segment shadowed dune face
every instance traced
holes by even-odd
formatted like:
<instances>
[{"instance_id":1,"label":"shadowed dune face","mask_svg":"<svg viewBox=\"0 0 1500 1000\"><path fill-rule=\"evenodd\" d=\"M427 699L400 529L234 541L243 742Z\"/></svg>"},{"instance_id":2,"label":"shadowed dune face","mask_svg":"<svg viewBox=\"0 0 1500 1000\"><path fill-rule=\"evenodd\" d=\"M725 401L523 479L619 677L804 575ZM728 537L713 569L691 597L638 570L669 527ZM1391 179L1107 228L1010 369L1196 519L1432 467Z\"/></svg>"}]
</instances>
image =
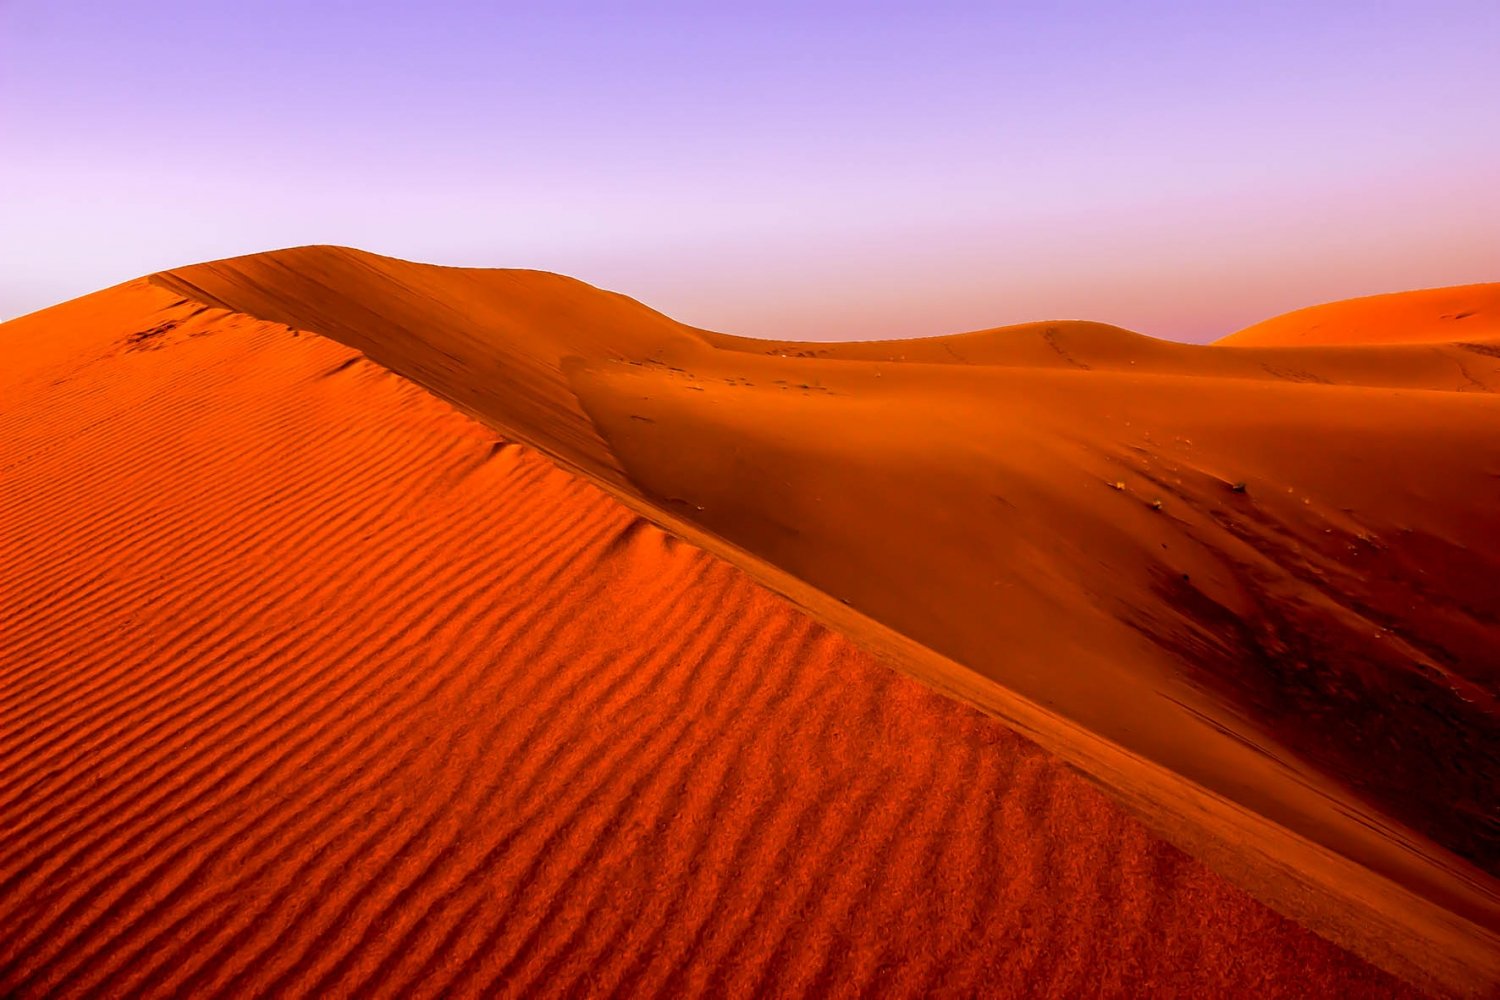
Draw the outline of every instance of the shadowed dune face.
<instances>
[{"instance_id":1,"label":"shadowed dune face","mask_svg":"<svg viewBox=\"0 0 1500 1000\"><path fill-rule=\"evenodd\" d=\"M584 992L600 995L1404 995L1397 982L1273 912L1161 840L1066 766L984 715L887 669L723 562L658 530L605 494L333 341L137 282L5 326L0 421L5 448L0 590L0 992L7 996L191 995L432 996ZM515 398L487 387L519 413L553 414L552 440L592 449L604 441L553 396Z\"/></svg>"},{"instance_id":2,"label":"shadowed dune face","mask_svg":"<svg viewBox=\"0 0 1500 1000\"><path fill-rule=\"evenodd\" d=\"M1379 295L1319 305L1278 316L1225 337L1218 343L1235 346L1287 346L1431 342L1458 343L1491 341L1500 337L1500 282Z\"/></svg>"},{"instance_id":3,"label":"shadowed dune face","mask_svg":"<svg viewBox=\"0 0 1500 1000\"><path fill-rule=\"evenodd\" d=\"M305 248L179 269L151 280L181 296L336 338L592 479L643 514L721 555L926 681L988 709L1097 777L1164 829L1300 919L1404 975L1461 992L1500 983L1500 828L1493 776L1500 768L1495 679L1500 659L1500 340L1392 344L1246 347L1173 345L1097 323L1036 324L920 341L819 345L752 341L684 327L635 302L552 274L426 267L336 248ZM1426 292L1396 317L1431 312Z\"/></svg>"}]
</instances>

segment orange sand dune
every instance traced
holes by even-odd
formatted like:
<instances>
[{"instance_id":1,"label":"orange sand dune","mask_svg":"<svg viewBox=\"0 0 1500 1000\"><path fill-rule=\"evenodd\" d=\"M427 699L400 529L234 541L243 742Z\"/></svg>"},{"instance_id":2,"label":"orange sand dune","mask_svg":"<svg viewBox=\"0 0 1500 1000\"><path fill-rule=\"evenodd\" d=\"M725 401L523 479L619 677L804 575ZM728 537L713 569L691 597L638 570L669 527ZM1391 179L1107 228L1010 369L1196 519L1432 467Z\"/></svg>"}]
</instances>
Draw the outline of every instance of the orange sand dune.
<instances>
[{"instance_id":1,"label":"orange sand dune","mask_svg":"<svg viewBox=\"0 0 1500 1000\"><path fill-rule=\"evenodd\" d=\"M1022 325L921 340L815 344L763 341L713 334L704 335L716 346L749 353L802 358L1097 371L1137 375L1149 374L1378 387L1500 392L1492 342L1471 342L1383 345L1377 350L1364 346L1351 350L1349 346L1270 346L1244 352L1159 340L1116 327L1087 322L1065 321ZM1478 334L1484 331L1478 324L1465 332ZM1486 335L1500 340L1500 327Z\"/></svg>"},{"instance_id":2,"label":"orange sand dune","mask_svg":"<svg viewBox=\"0 0 1500 1000\"><path fill-rule=\"evenodd\" d=\"M1285 346L1483 341L1500 338L1500 282L1386 294L1329 303L1298 310L1259 323L1220 339L1219 344L1238 346Z\"/></svg>"},{"instance_id":3,"label":"orange sand dune","mask_svg":"<svg viewBox=\"0 0 1500 1000\"><path fill-rule=\"evenodd\" d=\"M1500 991L1500 726L1496 726L1500 617L1500 346L1494 341L1259 348L1168 344L1102 324L1037 324L920 341L833 345L757 342L684 327L634 301L552 274L428 267L337 248L303 248L181 269L152 279L189 303L208 303L335 338L591 478L650 519L724 557L924 682L986 709L1093 776L1173 840L1306 925L1414 982L1459 993Z\"/></svg>"},{"instance_id":4,"label":"orange sand dune","mask_svg":"<svg viewBox=\"0 0 1500 1000\"><path fill-rule=\"evenodd\" d=\"M880 995L885 996L1399 996L1406 987L1272 911L1165 842L1065 765L982 714L890 671L723 562L660 531L595 487L483 427L338 343L137 281L0 327L8 364L0 372L3 532L0 548L0 996ZM536 342L501 339L510 373L467 397L549 421L534 432L612 477L624 474L563 394ZM455 341L435 340L427 372L460 372ZM577 313L580 328L632 309L606 297ZM518 283L537 295L577 286L526 275ZM520 296L515 312L485 321L546 322ZM651 365L657 394L688 379Z\"/></svg>"}]
</instances>

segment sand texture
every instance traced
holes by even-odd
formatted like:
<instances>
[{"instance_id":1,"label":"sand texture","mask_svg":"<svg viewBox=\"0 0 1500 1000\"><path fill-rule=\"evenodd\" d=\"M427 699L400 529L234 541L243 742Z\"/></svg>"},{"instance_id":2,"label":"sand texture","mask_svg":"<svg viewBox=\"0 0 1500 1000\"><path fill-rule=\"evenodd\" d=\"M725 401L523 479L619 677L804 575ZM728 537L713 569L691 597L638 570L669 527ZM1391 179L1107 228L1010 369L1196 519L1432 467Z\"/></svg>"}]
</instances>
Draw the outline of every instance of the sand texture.
<instances>
[{"instance_id":1,"label":"sand texture","mask_svg":"<svg viewBox=\"0 0 1500 1000\"><path fill-rule=\"evenodd\" d=\"M1500 980L1497 676L1500 652L1500 335L1413 336L1286 332L1194 348L1088 323L1036 324L917 341L828 345L744 340L685 327L629 299L550 273L433 268L338 248L305 248L177 269L0 325L7 365L0 372L0 995L1252 995L1493 995ZM1448 312L1491 308L1495 286L1474 286L1428 303Z\"/></svg>"}]
</instances>

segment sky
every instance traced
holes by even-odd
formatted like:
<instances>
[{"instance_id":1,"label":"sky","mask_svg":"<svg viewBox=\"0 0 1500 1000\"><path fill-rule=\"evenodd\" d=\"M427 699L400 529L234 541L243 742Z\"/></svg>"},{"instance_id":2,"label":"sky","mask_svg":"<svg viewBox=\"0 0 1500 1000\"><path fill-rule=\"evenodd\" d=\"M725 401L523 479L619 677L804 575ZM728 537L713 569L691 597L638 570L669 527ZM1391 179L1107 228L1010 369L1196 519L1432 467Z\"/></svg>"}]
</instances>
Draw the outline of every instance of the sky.
<instances>
[{"instance_id":1,"label":"sky","mask_svg":"<svg viewBox=\"0 0 1500 1000\"><path fill-rule=\"evenodd\" d=\"M0 0L0 319L157 270L196 261L307 243L334 243L437 264L551 269L625 293L692 325L753 336L819 340L932 335L1041 319L1091 318L1174 339L1206 341L1287 309L1357 295L1500 278L1500 1L1187 3L577 3Z\"/></svg>"}]
</instances>

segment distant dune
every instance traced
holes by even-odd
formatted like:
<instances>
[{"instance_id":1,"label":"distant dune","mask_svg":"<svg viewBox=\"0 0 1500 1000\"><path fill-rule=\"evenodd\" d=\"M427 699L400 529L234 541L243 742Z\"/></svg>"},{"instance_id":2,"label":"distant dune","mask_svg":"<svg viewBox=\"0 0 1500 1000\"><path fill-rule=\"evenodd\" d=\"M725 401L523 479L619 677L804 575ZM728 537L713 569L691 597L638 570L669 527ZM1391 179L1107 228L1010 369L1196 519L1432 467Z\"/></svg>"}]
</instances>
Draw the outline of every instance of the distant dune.
<instances>
[{"instance_id":1,"label":"distant dune","mask_svg":"<svg viewBox=\"0 0 1500 1000\"><path fill-rule=\"evenodd\" d=\"M1485 341L1500 338L1500 282L1371 296L1313 306L1269 319L1221 339L1220 345L1246 346L1367 345L1371 344Z\"/></svg>"},{"instance_id":2,"label":"distant dune","mask_svg":"<svg viewBox=\"0 0 1500 1000\"><path fill-rule=\"evenodd\" d=\"M549 273L427 267L339 248L303 248L183 268L0 325L5 538L0 539L1 994L454 995L494 989L721 995L874 991L889 995L1400 995L1406 988L1343 949L1428 991L1481 996L1500 989L1496 688L1500 639L1500 335L1426 344L1236 347L1175 345L1096 323L1035 324L919 341L813 345L746 340L689 328L624 297Z\"/></svg>"}]
</instances>

